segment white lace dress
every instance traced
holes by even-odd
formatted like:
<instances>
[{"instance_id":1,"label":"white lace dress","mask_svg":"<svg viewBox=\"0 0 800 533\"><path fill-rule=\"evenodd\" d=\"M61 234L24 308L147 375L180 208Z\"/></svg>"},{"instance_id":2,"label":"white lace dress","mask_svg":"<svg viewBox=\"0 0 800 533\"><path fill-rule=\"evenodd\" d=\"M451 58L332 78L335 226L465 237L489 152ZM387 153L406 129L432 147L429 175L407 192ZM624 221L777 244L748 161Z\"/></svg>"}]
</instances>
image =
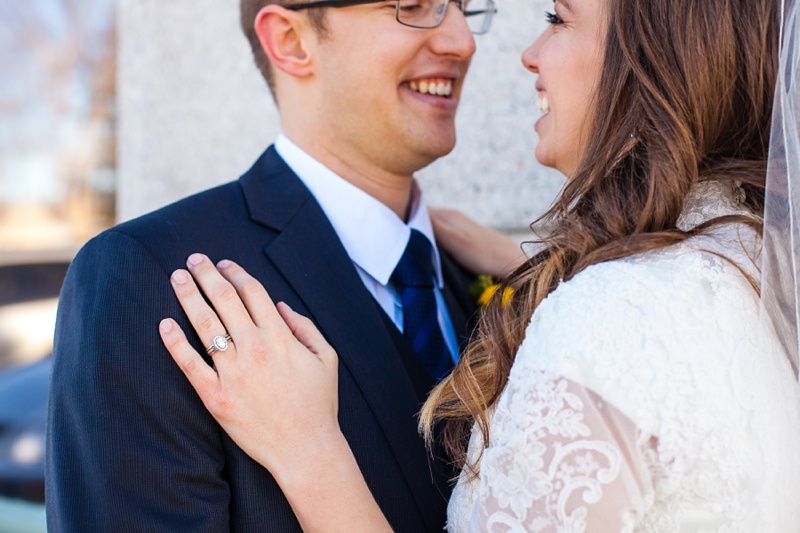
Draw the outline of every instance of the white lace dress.
<instances>
[{"instance_id":1,"label":"white lace dress","mask_svg":"<svg viewBox=\"0 0 800 533\"><path fill-rule=\"evenodd\" d=\"M662 250L593 266L561 285L536 309L490 423L490 441L479 462L479 478L462 471L448 508L449 532L748 532L791 533L800 531L800 394L790 366L758 328L759 301L756 293L739 270L717 255L721 253L754 274L755 268L746 251L757 247L756 235L743 225L728 225L711 233ZM691 227L713 217L737 212L730 185L704 184L682 216L681 227ZM474 460L482 446L481 433L473 431L468 456Z\"/></svg>"}]
</instances>

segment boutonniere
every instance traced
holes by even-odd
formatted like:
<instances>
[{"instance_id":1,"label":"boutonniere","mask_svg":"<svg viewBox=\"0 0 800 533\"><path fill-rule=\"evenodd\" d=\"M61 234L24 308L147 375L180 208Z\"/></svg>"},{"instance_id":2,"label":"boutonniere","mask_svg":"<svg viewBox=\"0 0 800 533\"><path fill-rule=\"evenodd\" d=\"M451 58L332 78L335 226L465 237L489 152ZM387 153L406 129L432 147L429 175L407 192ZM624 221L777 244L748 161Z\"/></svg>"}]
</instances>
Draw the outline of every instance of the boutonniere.
<instances>
[{"instance_id":1,"label":"boutonniere","mask_svg":"<svg viewBox=\"0 0 800 533\"><path fill-rule=\"evenodd\" d=\"M469 289L470 294L476 303L480 308L486 308L493 297L500 287L500 285L491 275L480 275L470 284ZM502 294L501 305L505 307L511 300L514 290L510 287L505 287Z\"/></svg>"}]
</instances>

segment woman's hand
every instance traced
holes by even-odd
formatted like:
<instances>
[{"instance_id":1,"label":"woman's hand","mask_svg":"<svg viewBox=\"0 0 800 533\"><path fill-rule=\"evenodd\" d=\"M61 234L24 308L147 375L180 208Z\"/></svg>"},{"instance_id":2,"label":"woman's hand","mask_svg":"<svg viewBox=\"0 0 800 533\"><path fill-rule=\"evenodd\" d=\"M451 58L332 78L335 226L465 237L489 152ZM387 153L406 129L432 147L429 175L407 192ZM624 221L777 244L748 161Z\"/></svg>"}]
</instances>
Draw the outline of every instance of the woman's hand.
<instances>
[{"instance_id":1,"label":"woman's hand","mask_svg":"<svg viewBox=\"0 0 800 533\"><path fill-rule=\"evenodd\" d=\"M235 442L250 456L271 472L290 504L305 532L378 532L392 530L370 492L338 424L338 357L311 322L282 303L275 306L262 285L232 261L222 261L215 266L202 254L193 254L187 261L189 272L177 269L171 276L172 287L191 323L206 346L214 344L215 337L229 334L232 340L225 349L213 353L213 369L188 342L184 333L173 319L161 321L160 331L163 342L210 412ZM201 288L213 307L207 304L197 285Z\"/></svg>"},{"instance_id":2,"label":"woman's hand","mask_svg":"<svg viewBox=\"0 0 800 533\"><path fill-rule=\"evenodd\" d=\"M457 210L441 208L429 208L438 244L454 257L462 266L476 274L488 274L499 279L505 278L527 259L519 245L505 235L482 225Z\"/></svg>"},{"instance_id":3,"label":"woman's hand","mask_svg":"<svg viewBox=\"0 0 800 533\"><path fill-rule=\"evenodd\" d=\"M162 340L199 395L208 410L237 444L253 458L277 476L297 458L298 453L338 438L337 356L311 322L282 303L275 306L263 286L232 261L222 261L215 267L207 257L194 253L187 262L189 272L177 269L171 277L173 289L189 319L205 345L211 346L215 336L229 334L233 340L226 351L216 351L212 357L216 371L193 349L174 320L165 318L160 325ZM206 303L195 281L211 302L213 309Z\"/></svg>"}]
</instances>

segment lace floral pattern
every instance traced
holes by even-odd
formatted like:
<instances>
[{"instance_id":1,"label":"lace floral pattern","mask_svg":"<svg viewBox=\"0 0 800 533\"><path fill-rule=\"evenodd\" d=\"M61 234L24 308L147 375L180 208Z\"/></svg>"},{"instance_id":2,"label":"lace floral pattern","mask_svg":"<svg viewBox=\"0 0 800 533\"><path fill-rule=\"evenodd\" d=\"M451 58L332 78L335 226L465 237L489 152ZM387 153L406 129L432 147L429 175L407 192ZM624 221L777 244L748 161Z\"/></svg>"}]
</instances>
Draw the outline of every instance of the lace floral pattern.
<instances>
[{"instance_id":1,"label":"lace floral pattern","mask_svg":"<svg viewBox=\"0 0 800 533\"><path fill-rule=\"evenodd\" d=\"M800 513L794 500L800 489L800 420L798 388L786 361L759 335L757 295L738 268L719 256L723 255L754 275L753 254L758 242L753 232L742 226L729 225L669 248L590 267L556 289L535 311L504 391L491 418L490 441L483 452L478 478L463 471L450 502L448 528L452 532L478 531L591 532L718 532L795 531L800 529ZM704 184L680 219L688 227L738 210L728 184ZM483 446L480 432L474 431L467 456L474 459Z\"/></svg>"}]
</instances>

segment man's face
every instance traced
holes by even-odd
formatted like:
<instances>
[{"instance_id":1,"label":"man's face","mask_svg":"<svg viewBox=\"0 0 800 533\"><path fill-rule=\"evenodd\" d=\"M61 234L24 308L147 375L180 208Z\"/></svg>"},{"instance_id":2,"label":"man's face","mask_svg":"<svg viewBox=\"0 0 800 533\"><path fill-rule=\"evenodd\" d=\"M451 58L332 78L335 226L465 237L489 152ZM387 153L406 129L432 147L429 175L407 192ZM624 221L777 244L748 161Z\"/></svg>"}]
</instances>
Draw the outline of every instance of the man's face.
<instances>
[{"instance_id":1,"label":"man's face","mask_svg":"<svg viewBox=\"0 0 800 533\"><path fill-rule=\"evenodd\" d=\"M319 94L319 109L311 109L323 131L317 132L335 156L345 161L366 161L384 170L397 174L408 175L451 151L455 143L455 113L464 79L476 44L457 5L452 2L441 26L431 29L418 29L400 25L395 18L395 2L391 1L326 10L327 34L317 46L315 80Z\"/></svg>"}]
</instances>

